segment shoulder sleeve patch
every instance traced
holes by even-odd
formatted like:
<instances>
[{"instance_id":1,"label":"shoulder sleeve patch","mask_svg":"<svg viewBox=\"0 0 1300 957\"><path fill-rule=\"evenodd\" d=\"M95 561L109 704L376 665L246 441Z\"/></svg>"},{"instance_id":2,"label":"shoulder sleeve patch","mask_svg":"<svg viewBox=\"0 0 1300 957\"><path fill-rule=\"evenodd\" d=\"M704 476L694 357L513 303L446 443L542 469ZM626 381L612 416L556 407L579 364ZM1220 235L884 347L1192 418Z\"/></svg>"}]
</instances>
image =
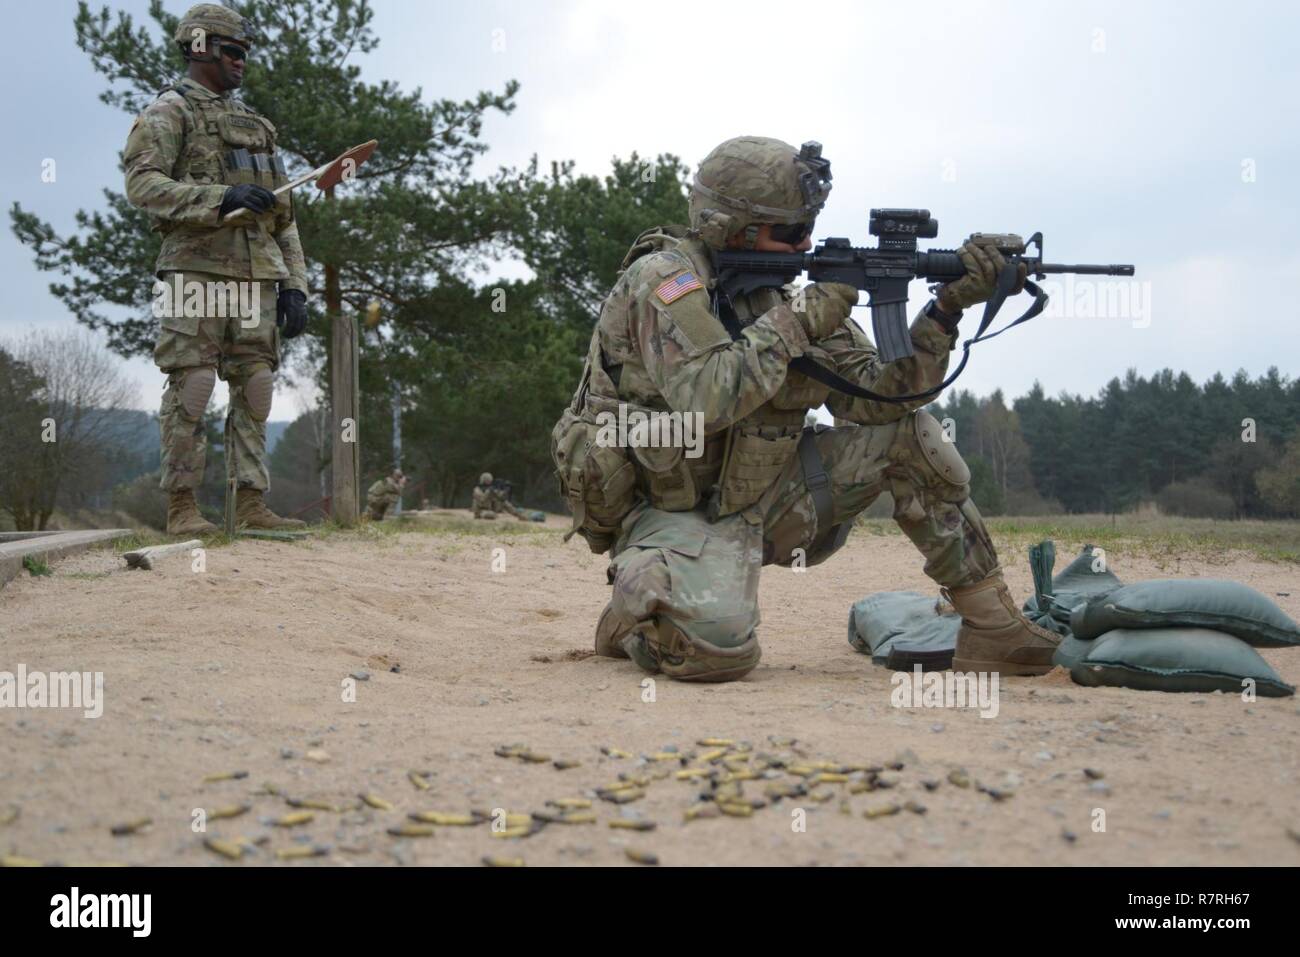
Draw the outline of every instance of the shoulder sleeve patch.
<instances>
[{"instance_id":1,"label":"shoulder sleeve patch","mask_svg":"<svg viewBox=\"0 0 1300 957\"><path fill-rule=\"evenodd\" d=\"M670 304L690 292L704 288L698 277L692 271L685 271L665 281L656 287L655 294L664 305Z\"/></svg>"}]
</instances>

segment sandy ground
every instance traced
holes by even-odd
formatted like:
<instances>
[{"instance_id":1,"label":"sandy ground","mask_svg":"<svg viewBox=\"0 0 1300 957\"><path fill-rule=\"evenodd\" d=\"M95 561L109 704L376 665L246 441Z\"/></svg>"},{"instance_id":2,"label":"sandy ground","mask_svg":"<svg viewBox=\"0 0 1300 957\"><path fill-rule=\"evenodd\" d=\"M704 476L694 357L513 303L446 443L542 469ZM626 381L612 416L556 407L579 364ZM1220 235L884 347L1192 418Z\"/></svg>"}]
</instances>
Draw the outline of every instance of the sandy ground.
<instances>
[{"instance_id":1,"label":"sandy ground","mask_svg":"<svg viewBox=\"0 0 1300 957\"><path fill-rule=\"evenodd\" d=\"M1076 687L1062 674L1002 681L999 713L891 707L891 676L846 642L847 613L853 601L879 589L931 589L904 537L857 533L842 554L803 574L770 567L763 573L763 664L744 681L724 685L647 684L630 663L590 656L592 627L606 597L603 561L577 540L562 546L557 517L527 534L342 534L295 544L245 540L206 553L206 572L193 572L187 556L164 559L153 573L124 570L122 559L106 549L57 564L49 579L23 577L0 590L0 670L103 671L106 702L102 718L86 719L76 710L0 709L0 852L52 863L242 865L280 863L275 851L321 845L330 853L301 864L477 864L487 854L531 864L631 864L625 851L657 854L662 864L1300 864L1300 701ZM790 765L847 764L850 781L817 784L808 795L782 799L743 817L682 815L705 787L676 777L680 759L646 760L674 750L696 767L710 748L696 742L710 736L750 743L730 748L732 769ZM529 837L495 837L490 826L438 827L432 837L390 836L408 812L546 811L546 801L595 797L596 824L551 824ZM1300 617L1296 567L1227 556L1213 564L1183 562L1179 576L1235 577ZM594 795L621 775L646 775L645 797L620 806ZM1125 581L1172 575L1149 560L1111 551L1112 566ZM292 829L271 823L292 810L284 798L319 799L335 807ZM859 790L853 766L901 764L891 789ZM523 743L537 753L582 763L559 771L551 764L494 756L494 747ZM776 766L744 783L744 798L763 798L764 788L804 780ZM251 804L246 814L194 830L194 809ZM1261 652L1290 683L1300 683L1300 651ZM203 840L247 838L249 850L238 864L205 849ZM1019 600L1030 586L1027 562L1011 555L1008 578ZM657 821L657 829L641 832L608 827L613 819ZM892 803L922 805L924 813L865 816ZM393 803L393 811L359 806L357 795L369 791ZM368 672L352 702L342 700L350 672ZM138 817L153 824L126 837L109 828ZM246 777L204 783L205 775L247 771ZM428 790L416 789L409 771L424 772Z\"/></svg>"}]
</instances>

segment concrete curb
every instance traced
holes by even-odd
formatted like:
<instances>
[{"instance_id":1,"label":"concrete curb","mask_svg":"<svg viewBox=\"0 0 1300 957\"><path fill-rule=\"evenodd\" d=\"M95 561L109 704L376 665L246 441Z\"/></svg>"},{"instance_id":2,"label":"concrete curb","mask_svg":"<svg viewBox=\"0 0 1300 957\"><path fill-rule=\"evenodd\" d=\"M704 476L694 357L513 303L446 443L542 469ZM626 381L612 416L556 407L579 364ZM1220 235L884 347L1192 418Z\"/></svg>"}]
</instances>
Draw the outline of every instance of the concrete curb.
<instances>
[{"instance_id":1,"label":"concrete curb","mask_svg":"<svg viewBox=\"0 0 1300 957\"><path fill-rule=\"evenodd\" d=\"M23 532L0 533L0 588L23 571L23 559L28 556L40 556L48 562L84 551L92 545L133 534L130 529L103 529L99 530Z\"/></svg>"}]
</instances>

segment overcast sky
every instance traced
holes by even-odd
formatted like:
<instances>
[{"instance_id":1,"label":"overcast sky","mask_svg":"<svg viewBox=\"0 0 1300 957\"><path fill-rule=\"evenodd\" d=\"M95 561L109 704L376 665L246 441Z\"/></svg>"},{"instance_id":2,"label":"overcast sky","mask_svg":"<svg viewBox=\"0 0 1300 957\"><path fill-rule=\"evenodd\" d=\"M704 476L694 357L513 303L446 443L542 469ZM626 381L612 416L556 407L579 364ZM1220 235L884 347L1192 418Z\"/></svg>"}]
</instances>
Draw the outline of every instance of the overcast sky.
<instances>
[{"instance_id":1,"label":"overcast sky","mask_svg":"<svg viewBox=\"0 0 1300 957\"><path fill-rule=\"evenodd\" d=\"M1016 397L1040 379L1047 390L1092 393L1131 366L1146 375L1168 366L1203 381L1217 371L1261 374L1272 364L1294 377L1300 364L1300 187L1300 127L1297 121L1299 7L1284 3L1135 2L1058 4L1027 2L714 3L500 2L459 3L373 0L378 49L358 60L368 81L388 79L432 97L464 98L516 78L522 84L514 114L485 123L489 166L573 159L581 172L604 173L612 156L672 152L693 166L721 139L745 133L821 142L833 163L834 189L816 236L843 235L867 244L867 210L874 206L925 206L941 222L937 246L951 247L972 231L1045 233L1048 261L1136 263L1134 285L1060 287L1050 314L976 349L961 385L983 395L999 387ZM74 44L72 0L7 6L10 48L0 64L7 149L0 155L4 207L18 201L66 232L77 209L103 208L102 189L122 189L116 163L132 119L96 99L105 84ZM0 246L0 340L30 328L74 326L5 219ZM156 409L163 377L144 359L130 362L141 408ZM300 401L281 389L272 418L294 418ZM113 3L149 23L144 0ZM41 161L57 159L57 182L41 183ZM927 294L919 282L911 291L918 306Z\"/></svg>"}]
</instances>

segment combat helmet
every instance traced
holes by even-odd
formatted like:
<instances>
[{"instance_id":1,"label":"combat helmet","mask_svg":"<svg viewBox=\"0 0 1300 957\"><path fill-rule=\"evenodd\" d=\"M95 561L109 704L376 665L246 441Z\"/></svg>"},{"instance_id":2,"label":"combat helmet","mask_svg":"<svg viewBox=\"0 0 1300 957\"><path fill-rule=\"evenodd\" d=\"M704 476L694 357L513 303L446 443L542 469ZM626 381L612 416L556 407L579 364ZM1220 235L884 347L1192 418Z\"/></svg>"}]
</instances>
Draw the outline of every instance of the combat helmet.
<instances>
[{"instance_id":1,"label":"combat helmet","mask_svg":"<svg viewBox=\"0 0 1300 957\"><path fill-rule=\"evenodd\" d=\"M479 484L482 486L487 486L492 484L493 480L492 474L488 472L483 472L480 477Z\"/></svg>"},{"instance_id":2,"label":"combat helmet","mask_svg":"<svg viewBox=\"0 0 1300 957\"><path fill-rule=\"evenodd\" d=\"M179 19L173 40L185 51L206 52L208 38L225 38L250 46L257 38L252 22L233 9L216 3L202 3L192 7Z\"/></svg>"},{"instance_id":3,"label":"combat helmet","mask_svg":"<svg viewBox=\"0 0 1300 957\"><path fill-rule=\"evenodd\" d=\"M741 231L745 232L745 248L753 248L759 223L786 224L811 223L826 203L831 186L830 161L821 157L821 144L810 141L797 148L778 139L744 135L723 142L703 160L693 180L689 200L690 225L708 245L721 250L729 237Z\"/></svg>"}]
</instances>

